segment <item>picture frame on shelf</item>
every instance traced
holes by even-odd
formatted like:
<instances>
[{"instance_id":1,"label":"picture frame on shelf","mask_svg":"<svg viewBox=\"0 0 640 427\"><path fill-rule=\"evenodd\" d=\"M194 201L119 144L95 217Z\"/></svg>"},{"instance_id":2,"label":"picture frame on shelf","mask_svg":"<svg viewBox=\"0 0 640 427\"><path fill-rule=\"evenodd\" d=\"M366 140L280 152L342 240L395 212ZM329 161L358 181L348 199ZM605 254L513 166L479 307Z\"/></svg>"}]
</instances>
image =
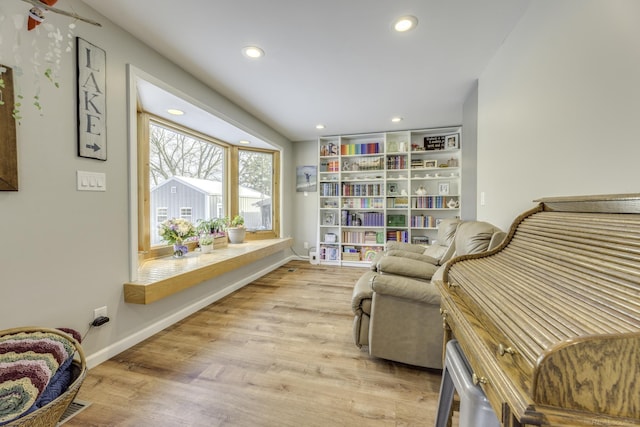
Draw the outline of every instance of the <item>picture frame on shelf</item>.
<instances>
[{"instance_id":1,"label":"picture frame on shelf","mask_svg":"<svg viewBox=\"0 0 640 427\"><path fill-rule=\"evenodd\" d=\"M442 182L438 183L438 194L441 195L449 195L449 192L450 186L448 182Z\"/></svg>"},{"instance_id":2,"label":"picture frame on shelf","mask_svg":"<svg viewBox=\"0 0 640 427\"><path fill-rule=\"evenodd\" d=\"M388 196L389 195L398 195L398 187L396 183L389 183L387 187Z\"/></svg>"},{"instance_id":3,"label":"picture frame on shelf","mask_svg":"<svg viewBox=\"0 0 640 427\"><path fill-rule=\"evenodd\" d=\"M335 225L335 214L331 212L325 212L323 216L323 221L324 225Z\"/></svg>"},{"instance_id":4,"label":"picture frame on shelf","mask_svg":"<svg viewBox=\"0 0 640 427\"><path fill-rule=\"evenodd\" d=\"M458 149L459 147L459 135L458 133L446 136L446 146L445 144L446 149Z\"/></svg>"},{"instance_id":5,"label":"picture frame on shelf","mask_svg":"<svg viewBox=\"0 0 640 427\"><path fill-rule=\"evenodd\" d=\"M426 168L436 168L438 165L438 161L436 160L424 160L423 167Z\"/></svg>"}]
</instances>

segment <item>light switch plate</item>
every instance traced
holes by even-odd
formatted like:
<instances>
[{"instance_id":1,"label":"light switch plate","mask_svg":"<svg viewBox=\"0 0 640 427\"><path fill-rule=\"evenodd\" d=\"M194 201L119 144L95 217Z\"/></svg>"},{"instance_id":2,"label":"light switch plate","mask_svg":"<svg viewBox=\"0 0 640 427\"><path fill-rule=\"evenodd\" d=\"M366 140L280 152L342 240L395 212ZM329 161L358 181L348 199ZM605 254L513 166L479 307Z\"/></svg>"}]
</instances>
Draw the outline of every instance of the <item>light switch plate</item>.
<instances>
[{"instance_id":1,"label":"light switch plate","mask_svg":"<svg viewBox=\"0 0 640 427\"><path fill-rule=\"evenodd\" d=\"M106 173L82 171L77 170L77 191L100 191L102 192L106 191Z\"/></svg>"}]
</instances>

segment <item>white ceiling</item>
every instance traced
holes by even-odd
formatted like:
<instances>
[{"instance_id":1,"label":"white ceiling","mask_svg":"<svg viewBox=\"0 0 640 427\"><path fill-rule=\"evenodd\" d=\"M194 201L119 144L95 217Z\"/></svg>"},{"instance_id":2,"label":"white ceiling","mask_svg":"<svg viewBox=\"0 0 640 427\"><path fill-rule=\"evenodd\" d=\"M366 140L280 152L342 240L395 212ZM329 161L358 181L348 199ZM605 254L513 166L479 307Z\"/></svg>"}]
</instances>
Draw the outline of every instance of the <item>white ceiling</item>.
<instances>
[{"instance_id":1,"label":"white ceiling","mask_svg":"<svg viewBox=\"0 0 640 427\"><path fill-rule=\"evenodd\" d=\"M279 132L292 141L313 140L318 136L453 125L462 123L462 105L473 84L526 9L529 0L182 0L82 0L87 4ZM405 34L392 31L392 23L397 16L415 15L419 22L415 29ZM246 45L257 45L267 53L263 58L253 61L243 56L241 50ZM392 116L404 117L400 123L391 123ZM319 122L327 125L323 131L314 129Z\"/></svg>"}]
</instances>

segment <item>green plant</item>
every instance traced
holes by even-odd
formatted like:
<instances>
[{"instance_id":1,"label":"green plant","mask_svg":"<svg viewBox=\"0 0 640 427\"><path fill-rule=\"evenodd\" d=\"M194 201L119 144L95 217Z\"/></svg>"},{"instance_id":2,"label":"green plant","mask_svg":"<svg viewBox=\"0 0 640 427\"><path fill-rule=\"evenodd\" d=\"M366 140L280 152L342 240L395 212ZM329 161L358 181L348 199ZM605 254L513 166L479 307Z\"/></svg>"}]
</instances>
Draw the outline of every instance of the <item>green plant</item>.
<instances>
[{"instance_id":1,"label":"green plant","mask_svg":"<svg viewBox=\"0 0 640 427\"><path fill-rule=\"evenodd\" d=\"M199 243L201 246L208 245L212 245L214 241L214 236L211 234L204 234L199 237Z\"/></svg>"},{"instance_id":2,"label":"green plant","mask_svg":"<svg viewBox=\"0 0 640 427\"><path fill-rule=\"evenodd\" d=\"M230 225L231 227L242 228L244 225L244 218L240 215L236 215L231 221Z\"/></svg>"},{"instance_id":3,"label":"green plant","mask_svg":"<svg viewBox=\"0 0 640 427\"><path fill-rule=\"evenodd\" d=\"M214 229L216 233L220 234L224 234L224 232L229 225L229 218L227 217L220 217L222 218L218 218L214 219Z\"/></svg>"},{"instance_id":4,"label":"green plant","mask_svg":"<svg viewBox=\"0 0 640 427\"><path fill-rule=\"evenodd\" d=\"M201 219L197 221L197 223L196 228L198 233L201 234L209 234L215 231L215 219L213 219L205 220Z\"/></svg>"}]
</instances>

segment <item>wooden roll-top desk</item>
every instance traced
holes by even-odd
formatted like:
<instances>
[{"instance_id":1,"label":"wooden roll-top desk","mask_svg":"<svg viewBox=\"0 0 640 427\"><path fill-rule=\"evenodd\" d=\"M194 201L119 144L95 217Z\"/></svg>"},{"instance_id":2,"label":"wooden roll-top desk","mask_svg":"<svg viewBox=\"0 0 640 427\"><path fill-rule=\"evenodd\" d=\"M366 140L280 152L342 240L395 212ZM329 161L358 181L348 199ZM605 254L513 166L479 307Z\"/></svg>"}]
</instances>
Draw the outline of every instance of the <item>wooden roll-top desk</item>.
<instances>
[{"instance_id":1,"label":"wooden roll-top desk","mask_svg":"<svg viewBox=\"0 0 640 427\"><path fill-rule=\"evenodd\" d=\"M537 200L538 206L517 218L502 245L491 252L457 258L450 263L437 287L442 295L442 312L446 331L445 340L456 337L473 370L474 381L480 384L502 424L506 426L537 425L568 426L640 426L640 194L618 195L548 198Z\"/></svg>"}]
</instances>

